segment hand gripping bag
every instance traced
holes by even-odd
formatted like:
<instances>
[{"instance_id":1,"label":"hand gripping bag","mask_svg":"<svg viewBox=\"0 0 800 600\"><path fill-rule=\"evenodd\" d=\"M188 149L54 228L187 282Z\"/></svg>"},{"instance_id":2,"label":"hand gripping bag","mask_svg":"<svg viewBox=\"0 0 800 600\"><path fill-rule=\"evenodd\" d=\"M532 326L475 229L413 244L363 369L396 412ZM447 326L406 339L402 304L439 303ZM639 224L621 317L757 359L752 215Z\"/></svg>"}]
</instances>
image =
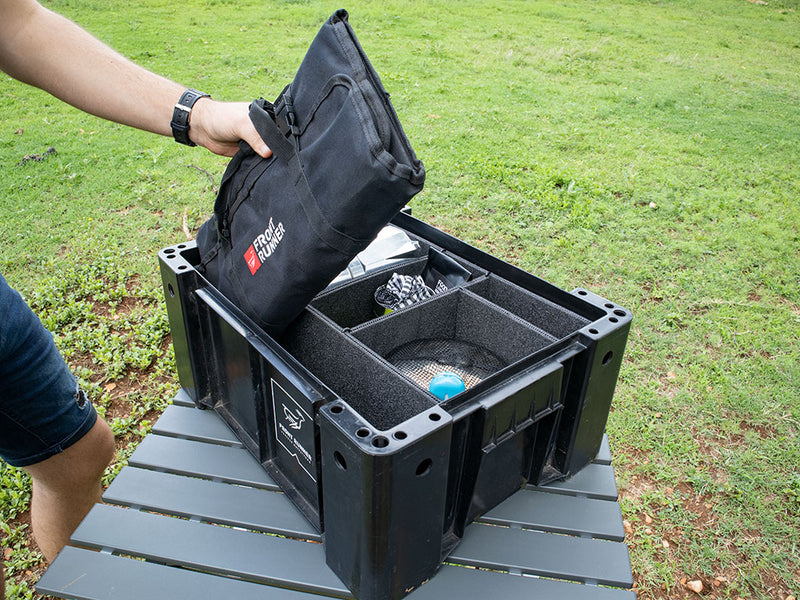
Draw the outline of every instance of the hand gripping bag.
<instances>
[{"instance_id":1,"label":"hand gripping bag","mask_svg":"<svg viewBox=\"0 0 800 600\"><path fill-rule=\"evenodd\" d=\"M249 116L274 155L264 160L244 143L225 171L212 216L200 229L196 242L201 255L200 269L208 280L271 335L278 335L303 309L315 295L325 288L423 186L426 171L411 147L376 71L371 65L348 22L348 13L340 9L326 21L308 49L295 77L273 104L262 99L252 102Z\"/></svg>"}]
</instances>

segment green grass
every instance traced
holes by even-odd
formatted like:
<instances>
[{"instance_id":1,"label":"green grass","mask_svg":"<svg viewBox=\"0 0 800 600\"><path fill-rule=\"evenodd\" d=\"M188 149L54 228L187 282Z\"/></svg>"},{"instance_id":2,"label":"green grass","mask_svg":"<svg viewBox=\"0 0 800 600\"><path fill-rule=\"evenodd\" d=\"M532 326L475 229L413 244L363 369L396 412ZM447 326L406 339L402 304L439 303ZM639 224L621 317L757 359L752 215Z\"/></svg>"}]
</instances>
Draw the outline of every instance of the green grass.
<instances>
[{"instance_id":1,"label":"green grass","mask_svg":"<svg viewBox=\"0 0 800 600\"><path fill-rule=\"evenodd\" d=\"M795 539L800 529L800 218L800 1L714 0L509 2L364 2L350 8L353 26L390 92L407 133L429 171L425 191L413 201L415 215L564 288L585 287L630 309L635 316L609 426L639 598L690 596L680 581L700 580L714 597L782 598L800 593L800 554ZM117 430L132 442L169 392L171 360L163 345L164 326L155 256L157 249L184 239L183 222L194 231L211 211L215 191L204 170L218 183L226 160L90 117L0 75L0 270L52 323L101 404L109 382L124 387L130 410L120 415ZM48 3L141 64L222 99L274 98L291 78L318 26L338 5L327 2L192 1L176 14L169 2L150 0L111 6L94 0L63 0ZM22 479L3 467L2 517L10 520L28 502ZM114 298L96 298L92 277L137 300L121 312L120 340L109 337ZM17 166L25 155L42 154L52 145L58 154ZM24 572L28 554L22 552L12 576ZM4 532L5 543L14 544L21 534ZM86 303L105 307L96 319Z\"/></svg>"}]
</instances>

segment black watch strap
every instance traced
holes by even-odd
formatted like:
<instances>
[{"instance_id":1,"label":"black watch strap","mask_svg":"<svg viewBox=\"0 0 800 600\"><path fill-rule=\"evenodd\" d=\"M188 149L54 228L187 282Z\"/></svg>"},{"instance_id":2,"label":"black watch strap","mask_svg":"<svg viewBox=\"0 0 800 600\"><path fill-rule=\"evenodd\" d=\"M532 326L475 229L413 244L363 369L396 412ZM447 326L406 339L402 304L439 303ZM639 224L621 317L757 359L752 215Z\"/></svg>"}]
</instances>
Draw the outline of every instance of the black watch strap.
<instances>
[{"instance_id":1,"label":"black watch strap","mask_svg":"<svg viewBox=\"0 0 800 600\"><path fill-rule=\"evenodd\" d=\"M206 97L210 97L210 95L194 89L187 89L181 96L178 102L174 107L172 119L170 124L175 141L188 146L195 146L196 144L189 139L189 118L193 105L201 98Z\"/></svg>"}]
</instances>

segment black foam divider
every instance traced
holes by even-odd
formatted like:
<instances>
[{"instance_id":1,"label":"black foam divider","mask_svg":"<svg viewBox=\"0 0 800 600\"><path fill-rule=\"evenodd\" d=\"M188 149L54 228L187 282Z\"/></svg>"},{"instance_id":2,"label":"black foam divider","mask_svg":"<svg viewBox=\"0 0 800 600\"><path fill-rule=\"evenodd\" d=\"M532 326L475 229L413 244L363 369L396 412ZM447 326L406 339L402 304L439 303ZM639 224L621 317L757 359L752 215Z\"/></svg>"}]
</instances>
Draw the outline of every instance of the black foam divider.
<instances>
[{"instance_id":1,"label":"black foam divider","mask_svg":"<svg viewBox=\"0 0 800 600\"><path fill-rule=\"evenodd\" d=\"M427 247L431 251L440 253L460 264L464 268L471 272L473 280L481 276L487 275L488 271L484 268L476 265L460 256L453 253L432 242L409 231L405 233L413 240L420 244L421 247Z\"/></svg>"},{"instance_id":2,"label":"black foam divider","mask_svg":"<svg viewBox=\"0 0 800 600\"><path fill-rule=\"evenodd\" d=\"M379 286L384 285L395 272L404 275L418 275L422 273L427 261L427 256L415 259L379 270L372 274L366 275L322 293L312 301L311 306L318 310L342 328L352 328L376 317L375 311L374 292Z\"/></svg>"},{"instance_id":3,"label":"black foam divider","mask_svg":"<svg viewBox=\"0 0 800 600\"><path fill-rule=\"evenodd\" d=\"M314 375L345 401L377 430L387 430L436 405L436 400L395 371L385 361L311 309L307 309L282 335L280 343Z\"/></svg>"},{"instance_id":4,"label":"black foam divider","mask_svg":"<svg viewBox=\"0 0 800 600\"><path fill-rule=\"evenodd\" d=\"M468 271L472 280L483 277L487 274L486 271L437 248L426 245L429 255L386 267L348 282L338 284L334 287L321 293L312 301L311 306L318 310L339 326L346 329L356 327L382 315L377 314L374 299L375 290L388 282L393 272L403 275L424 275L430 253L439 255L442 259L456 262Z\"/></svg>"},{"instance_id":5,"label":"black foam divider","mask_svg":"<svg viewBox=\"0 0 800 600\"><path fill-rule=\"evenodd\" d=\"M489 351L509 365L552 343L553 339L503 310L499 309L482 298L457 289L435 297L419 304L353 330L353 335L381 356L385 357L394 350L410 342L425 339L448 339L474 344Z\"/></svg>"},{"instance_id":6,"label":"black foam divider","mask_svg":"<svg viewBox=\"0 0 800 600\"><path fill-rule=\"evenodd\" d=\"M574 333L589 323L588 319L533 293L496 276L490 275L487 277L467 284L467 289L513 314L557 339L561 339Z\"/></svg>"}]
</instances>

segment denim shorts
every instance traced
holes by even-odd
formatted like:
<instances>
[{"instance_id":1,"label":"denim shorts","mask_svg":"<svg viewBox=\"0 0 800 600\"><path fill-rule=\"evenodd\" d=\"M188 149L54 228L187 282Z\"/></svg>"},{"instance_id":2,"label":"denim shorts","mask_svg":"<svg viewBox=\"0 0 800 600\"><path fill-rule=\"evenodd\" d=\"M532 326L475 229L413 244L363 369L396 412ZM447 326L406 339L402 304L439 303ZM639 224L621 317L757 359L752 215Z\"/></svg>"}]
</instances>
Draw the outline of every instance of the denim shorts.
<instances>
[{"instance_id":1,"label":"denim shorts","mask_svg":"<svg viewBox=\"0 0 800 600\"><path fill-rule=\"evenodd\" d=\"M94 425L97 415L54 344L53 337L16 291L10 287L0 274L0 457L10 465L20 467L38 463L62 451L83 437Z\"/></svg>"}]
</instances>

